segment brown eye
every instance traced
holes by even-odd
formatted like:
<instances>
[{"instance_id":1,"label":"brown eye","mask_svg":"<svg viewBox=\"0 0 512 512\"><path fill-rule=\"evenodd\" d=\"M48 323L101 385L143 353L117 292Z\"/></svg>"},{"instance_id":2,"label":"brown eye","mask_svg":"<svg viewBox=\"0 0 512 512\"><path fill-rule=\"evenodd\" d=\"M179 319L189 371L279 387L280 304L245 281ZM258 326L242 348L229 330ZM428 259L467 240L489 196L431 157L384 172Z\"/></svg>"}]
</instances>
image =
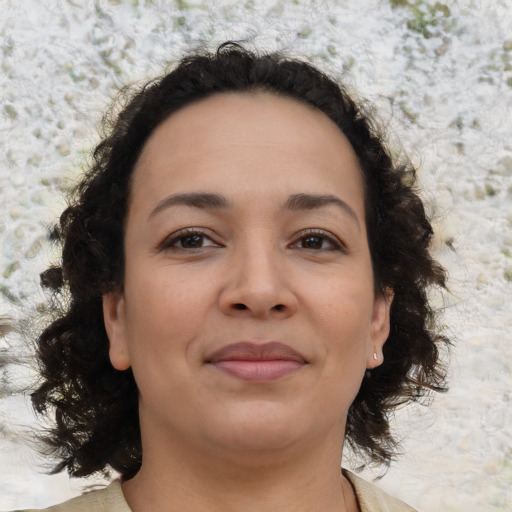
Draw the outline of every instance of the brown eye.
<instances>
[{"instance_id":1,"label":"brown eye","mask_svg":"<svg viewBox=\"0 0 512 512\"><path fill-rule=\"evenodd\" d=\"M314 251L340 251L345 252L345 245L334 235L328 232L324 232L323 230L317 230L309 231L299 233L299 236L291 246L298 249L304 249Z\"/></svg>"},{"instance_id":2,"label":"brown eye","mask_svg":"<svg viewBox=\"0 0 512 512\"><path fill-rule=\"evenodd\" d=\"M210 237L197 228L188 228L174 233L165 240L160 246L160 250L190 250L199 249L207 247L218 247L218 244L213 241Z\"/></svg>"},{"instance_id":3,"label":"brown eye","mask_svg":"<svg viewBox=\"0 0 512 512\"><path fill-rule=\"evenodd\" d=\"M324 242L324 238L314 235L316 236L308 236L301 239L301 244L303 248L312 249L321 249Z\"/></svg>"},{"instance_id":4,"label":"brown eye","mask_svg":"<svg viewBox=\"0 0 512 512\"><path fill-rule=\"evenodd\" d=\"M204 236L199 234L192 234L194 235L190 235L183 237L181 237L178 242L179 246L183 248L195 248L202 247L203 245L204 240Z\"/></svg>"}]
</instances>

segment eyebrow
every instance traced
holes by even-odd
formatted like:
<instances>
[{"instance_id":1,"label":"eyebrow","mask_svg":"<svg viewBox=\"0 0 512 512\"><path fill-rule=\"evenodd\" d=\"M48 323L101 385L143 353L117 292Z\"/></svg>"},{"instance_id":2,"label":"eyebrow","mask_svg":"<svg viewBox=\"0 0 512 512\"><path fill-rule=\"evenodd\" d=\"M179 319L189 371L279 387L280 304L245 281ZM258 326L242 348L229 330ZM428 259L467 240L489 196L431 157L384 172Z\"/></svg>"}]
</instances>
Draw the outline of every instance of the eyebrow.
<instances>
[{"instance_id":1,"label":"eyebrow","mask_svg":"<svg viewBox=\"0 0 512 512\"><path fill-rule=\"evenodd\" d=\"M178 205L193 207L203 209L219 209L224 210L232 208L232 203L225 197L219 194L202 192L171 194L160 201L150 214L149 218L153 217L163 210ZM351 216L360 230L359 220L354 210L347 203L336 196L332 195L324 195L300 193L291 195L284 204L284 209L294 211L318 209L330 205L335 205Z\"/></svg>"},{"instance_id":2,"label":"eyebrow","mask_svg":"<svg viewBox=\"0 0 512 512\"><path fill-rule=\"evenodd\" d=\"M148 216L151 218L158 214L159 212L172 206L181 205L205 209L227 209L231 207L231 204L225 197L218 194L208 193L182 193L178 194L172 194L161 200Z\"/></svg>"},{"instance_id":3,"label":"eyebrow","mask_svg":"<svg viewBox=\"0 0 512 512\"><path fill-rule=\"evenodd\" d=\"M347 203L338 197L333 195L320 195L300 193L301 194L295 194L289 197L285 204L285 208L293 211L302 210L311 210L321 208L325 206L332 205L337 206L350 215L356 223L360 230L360 223L356 213Z\"/></svg>"}]
</instances>

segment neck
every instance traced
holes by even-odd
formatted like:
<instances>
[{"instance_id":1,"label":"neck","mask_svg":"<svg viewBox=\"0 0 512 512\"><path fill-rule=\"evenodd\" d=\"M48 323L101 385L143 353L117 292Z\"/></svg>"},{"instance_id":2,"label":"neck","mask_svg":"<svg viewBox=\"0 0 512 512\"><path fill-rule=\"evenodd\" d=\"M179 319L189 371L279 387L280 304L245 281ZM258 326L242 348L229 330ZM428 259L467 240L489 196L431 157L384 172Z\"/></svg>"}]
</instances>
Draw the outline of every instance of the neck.
<instances>
[{"instance_id":1,"label":"neck","mask_svg":"<svg viewBox=\"0 0 512 512\"><path fill-rule=\"evenodd\" d=\"M123 484L123 491L132 512L196 512L200 511L217 512L294 511L350 512L358 510L350 484L341 476L340 465L342 447L339 443L320 443L307 449L291 449L270 453L200 453L186 449L183 444L176 443L164 450L161 443L144 443L144 460L140 471L134 478Z\"/></svg>"}]
</instances>

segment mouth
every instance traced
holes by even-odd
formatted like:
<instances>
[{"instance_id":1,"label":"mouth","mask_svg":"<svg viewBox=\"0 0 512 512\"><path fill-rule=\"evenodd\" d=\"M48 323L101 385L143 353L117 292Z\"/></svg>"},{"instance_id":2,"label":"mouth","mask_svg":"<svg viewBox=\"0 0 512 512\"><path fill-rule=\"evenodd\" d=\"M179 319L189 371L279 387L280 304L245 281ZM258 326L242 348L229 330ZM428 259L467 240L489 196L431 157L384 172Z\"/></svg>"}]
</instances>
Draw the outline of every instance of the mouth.
<instances>
[{"instance_id":1,"label":"mouth","mask_svg":"<svg viewBox=\"0 0 512 512\"><path fill-rule=\"evenodd\" d=\"M248 342L239 342L224 347L210 355L206 361L217 369L233 377L250 382L270 382L280 379L297 372L307 364L306 358L287 345L277 342L270 342L259 344Z\"/></svg>"}]
</instances>

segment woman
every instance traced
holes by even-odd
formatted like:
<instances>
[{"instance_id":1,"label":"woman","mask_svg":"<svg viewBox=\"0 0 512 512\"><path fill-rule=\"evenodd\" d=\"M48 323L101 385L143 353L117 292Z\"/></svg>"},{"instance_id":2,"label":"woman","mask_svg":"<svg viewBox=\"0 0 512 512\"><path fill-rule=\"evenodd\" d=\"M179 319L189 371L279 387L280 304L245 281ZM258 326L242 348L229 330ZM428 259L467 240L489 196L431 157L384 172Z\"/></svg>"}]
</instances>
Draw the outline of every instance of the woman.
<instances>
[{"instance_id":1,"label":"woman","mask_svg":"<svg viewBox=\"0 0 512 512\"><path fill-rule=\"evenodd\" d=\"M438 347L447 341L436 332L426 290L430 285L444 286L444 271L427 252L433 232L414 187L414 169L394 163L371 120L339 85L309 64L276 55L256 55L228 42L214 54L189 56L167 75L145 86L124 107L95 151L95 163L79 185L53 236L62 243L62 264L42 274L43 285L64 293L63 309L38 340L43 382L32 396L37 412L55 411L55 427L47 439L58 460L55 471L66 469L74 477L114 468L122 477L107 488L48 510L120 511L275 510L369 511L414 510L339 467L345 441L370 462L389 464L396 444L389 430L388 416L397 406L445 388Z\"/></svg>"}]
</instances>

